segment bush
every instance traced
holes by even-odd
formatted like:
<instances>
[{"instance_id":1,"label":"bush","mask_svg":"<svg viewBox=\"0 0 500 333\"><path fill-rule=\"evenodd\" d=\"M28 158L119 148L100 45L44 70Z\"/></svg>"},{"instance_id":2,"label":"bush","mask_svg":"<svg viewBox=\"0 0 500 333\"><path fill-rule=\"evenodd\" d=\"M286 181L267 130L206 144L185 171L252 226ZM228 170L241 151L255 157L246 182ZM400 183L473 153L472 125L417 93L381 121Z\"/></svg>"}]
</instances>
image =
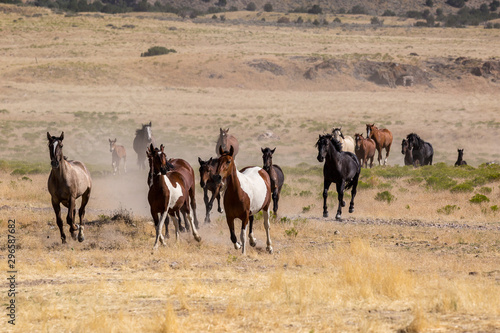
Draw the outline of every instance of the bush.
<instances>
[{"instance_id":1,"label":"bush","mask_svg":"<svg viewBox=\"0 0 500 333\"><path fill-rule=\"evenodd\" d=\"M340 18L336 17L333 21L333 23L336 23L341 24L342 23Z\"/></svg>"},{"instance_id":2,"label":"bush","mask_svg":"<svg viewBox=\"0 0 500 333\"><path fill-rule=\"evenodd\" d=\"M434 4L433 0L426 0L425 5L425 6L429 7L433 7L434 5Z\"/></svg>"},{"instance_id":3,"label":"bush","mask_svg":"<svg viewBox=\"0 0 500 333\"><path fill-rule=\"evenodd\" d=\"M303 18L300 16L299 16L296 21L297 24L302 24L303 22Z\"/></svg>"},{"instance_id":4,"label":"bush","mask_svg":"<svg viewBox=\"0 0 500 333\"><path fill-rule=\"evenodd\" d=\"M484 195L480 194L477 194L474 196L469 200L471 204L472 203L479 204L485 202L489 202L490 200L489 198Z\"/></svg>"},{"instance_id":5,"label":"bush","mask_svg":"<svg viewBox=\"0 0 500 333\"><path fill-rule=\"evenodd\" d=\"M320 6L318 5L313 5L308 11L308 13L313 14L322 14L322 10Z\"/></svg>"},{"instance_id":6,"label":"bush","mask_svg":"<svg viewBox=\"0 0 500 333\"><path fill-rule=\"evenodd\" d=\"M377 25L382 26L384 22L384 20L381 20L377 17L372 17L370 21L371 25Z\"/></svg>"},{"instance_id":7,"label":"bush","mask_svg":"<svg viewBox=\"0 0 500 333\"><path fill-rule=\"evenodd\" d=\"M273 7L272 4L268 3L266 3L263 8L265 12L271 12L273 11Z\"/></svg>"},{"instance_id":8,"label":"bush","mask_svg":"<svg viewBox=\"0 0 500 333\"><path fill-rule=\"evenodd\" d=\"M356 5L352 7L350 13L353 14L367 14L367 12L364 6L358 5Z\"/></svg>"},{"instance_id":9,"label":"bush","mask_svg":"<svg viewBox=\"0 0 500 333\"><path fill-rule=\"evenodd\" d=\"M463 184L459 184L451 188L450 191L454 193L461 192L471 192L474 190L473 186L469 183L461 183Z\"/></svg>"},{"instance_id":10,"label":"bush","mask_svg":"<svg viewBox=\"0 0 500 333\"><path fill-rule=\"evenodd\" d=\"M389 204L393 201L395 200L395 196L393 195L388 191L384 191L376 194L375 199L375 200L380 201L384 201L388 203Z\"/></svg>"},{"instance_id":11,"label":"bush","mask_svg":"<svg viewBox=\"0 0 500 333\"><path fill-rule=\"evenodd\" d=\"M465 3L465 0L447 0L446 3L447 4L451 6L456 8L460 8L464 7Z\"/></svg>"},{"instance_id":12,"label":"bush","mask_svg":"<svg viewBox=\"0 0 500 333\"><path fill-rule=\"evenodd\" d=\"M277 23L281 24L285 24L290 23L290 19L288 17L282 16L284 17L280 17L277 21Z\"/></svg>"},{"instance_id":13,"label":"bush","mask_svg":"<svg viewBox=\"0 0 500 333\"><path fill-rule=\"evenodd\" d=\"M449 215L458 210L461 208L455 205L447 205L437 210L438 213L442 214Z\"/></svg>"},{"instance_id":14,"label":"bush","mask_svg":"<svg viewBox=\"0 0 500 333\"><path fill-rule=\"evenodd\" d=\"M251 2L247 5L246 10L251 11L255 11L256 9L257 8L255 3L253 2Z\"/></svg>"},{"instance_id":15,"label":"bush","mask_svg":"<svg viewBox=\"0 0 500 333\"><path fill-rule=\"evenodd\" d=\"M160 46L156 46L149 48L147 52L141 54L141 57L155 56L162 55L170 53L176 53L176 50L172 49L168 49L164 47Z\"/></svg>"},{"instance_id":16,"label":"bush","mask_svg":"<svg viewBox=\"0 0 500 333\"><path fill-rule=\"evenodd\" d=\"M381 15L384 16L396 16L396 13L390 10L385 10L383 14Z\"/></svg>"}]
</instances>

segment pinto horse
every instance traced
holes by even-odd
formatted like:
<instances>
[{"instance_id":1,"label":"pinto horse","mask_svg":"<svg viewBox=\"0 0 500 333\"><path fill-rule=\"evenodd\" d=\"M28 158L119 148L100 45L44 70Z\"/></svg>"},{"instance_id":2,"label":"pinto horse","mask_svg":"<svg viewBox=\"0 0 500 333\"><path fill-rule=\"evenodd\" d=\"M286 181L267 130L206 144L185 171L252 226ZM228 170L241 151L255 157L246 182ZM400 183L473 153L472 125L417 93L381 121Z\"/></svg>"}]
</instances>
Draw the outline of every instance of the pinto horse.
<instances>
[{"instance_id":1,"label":"pinto horse","mask_svg":"<svg viewBox=\"0 0 500 333\"><path fill-rule=\"evenodd\" d=\"M58 137L52 136L47 131L47 137L52 169L48 181L48 190L51 196L51 200L60 232L62 243L66 243L66 237L63 228L63 224L60 205L62 203L68 210L66 221L70 227L71 236L75 240L78 238L78 242L84 242L84 231L83 219L85 214L85 208L89 200L92 186L92 182L90 174L84 164L78 161L67 160L62 151L63 146L64 132ZM78 212L80 222L79 226L75 224L76 206L76 198L82 197L81 205Z\"/></svg>"},{"instance_id":2,"label":"pinto horse","mask_svg":"<svg viewBox=\"0 0 500 333\"><path fill-rule=\"evenodd\" d=\"M432 165L433 155L434 152L431 144L421 139L418 135L414 133L407 134L408 147L412 150L413 160L413 164L415 168L418 162L421 166L426 165Z\"/></svg>"},{"instance_id":3,"label":"pinto horse","mask_svg":"<svg viewBox=\"0 0 500 333\"><path fill-rule=\"evenodd\" d=\"M151 128L152 124L150 121L149 124L143 124L141 129L136 129L136 135L133 142L133 148L137 155L137 164L141 170L145 169L145 162L147 157L146 152L147 147L151 144L155 145L155 141L152 132Z\"/></svg>"},{"instance_id":4,"label":"pinto horse","mask_svg":"<svg viewBox=\"0 0 500 333\"><path fill-rule=\"evenodd\" d=\"M355 134L355 153L361 165L367 168L368 160L370 158L370 168L372 168L376 149L376 143L371 139L365 139L362 134Z\"/></svg>"},{"instance_id":5,"label":"pinto horse","mask_svg":"<svg viewBox=\"0 0 500 333\"><path fill-rule=\"evenodd\" d=\"M216 184L213 179L213 175L215 174L218 162L218 158L211 158L207 161L203 161L200 157L198 159L200 166L199 170L200 176L200 185L204 191L204 201L206 210L205 223L210 223L210 213L212 209L214 199L217 199L218 209L218 213L223 213L220 203L221 196L221 192L223 192L223 184ZM208 190L212 193L210 200L208 197Z\"/></svg>"},{"instance_id":6,"label":"pinto horse","mask_svg":"<svg viewBox=\"0 0 500 333\"><path fill-rule=\"evenodd\" d=\"M220 157L220 147L225 152L229 151L230 147L233 147L234 153L233 159L234 158L235 158L239 150L239 145L238 141L235 136L231 135L233 134L228 134L229 128L225 129L224 131L221 127L220 130L220 134L215 148L217 156Z\"/></svg>"},{"instance_id":7,"label":"pinto horse","mask_svg":"<svg viewBox=\"0 0 500 333\"><path fill-rule=\"evenodd\" d=\"M176 217L176 213L180 212L185 219L189 221L194 239L200 243L201 237L199 236L191 214L189 200L190 202L189 188L186 186L183 175L179 172L172 169L176 168L168 162L162 146L160 149L154 148L152 143L147 151L147 156L152 166L153 172L151 179L152 184L149 190L148 199L152 216L155 224L156 238L153 249L158 249L158 241L165 245L164 238L162 234L163 225L168 214L173 219L175 228L176 239L178 242L179 234L179 222Z\"/></svg>"},{"instance_id":8,"label":"pinto horse","mask_svg":"<svg viewBox=\"0 0 500 333\"><path fill-rule=\"evenodd\" d=\"M273 204L273 212L275 216L277 214L278 206L279 199L281 190L284 183L284 174L282 170L279 165L273 164L272 157L276 149L277 148L271 149L267 147L265 149L261 148L261 152L263 153L263 168L268 174L270 178L271 184L271 188Z\"/></svg>"},{"instance_id":9,"label":"pinto horse","mask_svg":"<svg viewBox=\"0 0 500 333\"><path fill-rule=\"evenodd\" d=\"M318 154L317 158L319 162L325 161L323 170L324 180L324 187L323 196L324 200L323 211L323 217L328 217L327 200L328 194L328 190L332 182L336 184L336 188L338 195L339 204L336 216L337 221L341 219L342 209L345 205L345 201L343 199L344 191L352 187L351 196L351 200L349 208L350 213L354 212L354 201L357 191L357 186L361 169L360 164L356 155L350 152L343 152L340 142L334 139L329 133L325 135L320 135L316 145L318 149Z\"/></svg>"},{"instance_id":10,"label":"pinto horse","mask_svg":"<svg viewBox=\"0 0 500 333\"><path fill-rule=\"evenodd\" d=\"M125 174L126 172L126 151L124 146L120 145L116 145L117 138L113 139L115 140L108 139L109 141L110 147L110 151L112 154L112 165L113 175L120 172L119 168L121 160L123 160L123 167Z\"/></svg>"},{"instance_id":11,"label":"pinto horse","mask_svg":"<svg viewBox=\"0 0 500 333\"><path fill-rule=\"evenodd\" d=\"M384 165L386 165L393 139L392 133L387 129L379 129L373 124L366 124L367 137L375 141L377 152L378 150L378 159L379 165L381 165L382 153L382 149L386 149L386 156L384 160Z\"/></svg>"},{"instance_id":12,"label":"pinto horse","mask_svg":"<svg viewBox=\"0 0 500 333\"><path fill-rule=\"evenodd\" d=\"M458 166L467 165L467 163L464 159L463 161L463 155L464 149L457 149L458 151L458 156L457 160L455 164L455 166Z\"/></svg>"},{"instance_id":13,"label":"pinto horse","mask_svg":"<svg viewBox=\"0 0 500 333\"><path fill-rule=\"evenodd\" d=\"M247 167L238 172L234 159L234 148L231 146L229 152L225 152L220 148L220 156L214 177L214 181L219 185L225 178L226 188L224 195L224 208L226 212L226 219L230 232L232 241L236 249L242 249L242 253L246 255L246 236L247 226L249 223L249 240L252 247L256 246L256 240L253 234L253 227L254 215L261 211L263 212L264 222L267 238L267 245L266 250L271 254L273 250L270 235L269 210L271 202L271 195L270 178L266 171L258 167ZM234 220L237 218L242 221L242 226L240 236L241 243L237 243L237 238L234 231Z\"/></svg>"},{"instance_id":14,"label":"pinto horse","mask_svg":"<svg viewBox=\"0 0 500 333\"><path fill-rule=\"evenodd\" d=\"M354 153L355 153L355 140L350 136L344 136L341 130L343 128L339 127L341 128L336 128L332 129L332 134L334 138L342 144L342 150L344 151L348 151Z\"/></svg>"},{"instance_id":15,"label":"pinto horse","mask_svg":"<svg viewBox=\"0 0 500 333\"><path fill-rule=\"evenodd\" d=\"M409 146L408 141L405 139L403 139L402 142L402 148L401 152L404 156L404 165L406 166L413 165L413 154L412 150Z\"/></svg>"}]
</instances>

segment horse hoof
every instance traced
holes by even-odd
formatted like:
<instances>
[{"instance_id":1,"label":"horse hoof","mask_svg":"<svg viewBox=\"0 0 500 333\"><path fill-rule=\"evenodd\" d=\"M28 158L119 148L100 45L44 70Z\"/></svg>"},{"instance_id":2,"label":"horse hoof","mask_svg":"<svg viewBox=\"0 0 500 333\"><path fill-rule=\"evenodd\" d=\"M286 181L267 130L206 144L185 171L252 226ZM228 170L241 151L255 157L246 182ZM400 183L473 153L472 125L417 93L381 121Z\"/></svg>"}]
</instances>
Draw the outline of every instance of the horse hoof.
<instances>
[{"instance_id":1,"label":"horse hoof","mask_svg":"<svg viewBox=\"0 0 500 333\"><path fill-rule=\"evenodd\" d=\"M354 208L352 207L349 208L349 213L353 213L354 212Z\"/></svg>"},{"instance_id":2,"label":"horse hoof","mask_svg":"<svg viewBox=\"0 0 500 333\"><path fill-rule=\"evenodd\" d=\"M238 242L234 243L234 245L235 249L240 249L241 248L241 244Z\"/></svg>"},{"instance_id":3,"label":"horse hoof","mask_svg":"<svg viewBox=\"0 0 500 333\"><path fill-rule=\"evenodd\" d=\"M344 207L345 207L345 201L342 201L341 206Z\"/></svg>"},{"instance_id":4,"label":"horse hoof","mask_svg":"<svg viewBox=\"0 0 500 333\"><path fill-rule=\"evenodd\" d=\"M186 230L187 229L183 227L179 227L179 231L181 232L185 232Z\"/></svg>"},{"instance_id":5,"label":"horse hoof","mask_svg":"<svg viewBox=\"0 0 500 333\"><path fill-rule=\"evenodd\" d=\"M328 212L324 212L323 215L324 218L327 218L328 216Z\"/></svg>"},{"instance_id":6,"label":"horse hoof","mask_svg":"<svg viewBox=\"0 0 500 333\"><path fill-rule=\"evenodd\" d=\"M78 241L81 242L83 242L85 238L84 239L84 235L79 235L78 237Z\"/></svg>"},{"instance_id":7,"label":"horse hoof","mask_svg":"<svg viewBox=\"0 0 500 333\"><path fill-rule=\"evenodd\" d=\"M223 213L223 209L218 209L218 212L222 214Z\"/></svg>"},{"instance_id":8,"label":"horse hoof","mask_svg":"<svg viewBox=\"0 0 500 333\"><path fill-rule=\"evenodd\" d=\"M337 214L335 218L337 219L335 220L341 220L341 214Z\"/></svg>"},{"instance_id":9,"label":"horse hoof","mask_svg":"<svg viewBox=\"0 0 500 333\"><path fill-rule=\"evenodd\" d=\"M199 235L195 235L194 238L197 242L201 242L201 237Z\"/></svg>"},{"instance_id":10,"label":"horse hoof","mask_svg":"<svg viewBox=\"0 0 500 333\"><path fill-rule=\"evenodd\" d=\"M252 247L255 247L256 245L256 239L250 239L249 242Z\"/></svg>"},{"instance_id":11,"label":"horse hoof","mask_svg":"<svg viewBox=\"0 0 500 333\"><path fill-rule=\"evenodd\" d=\"M269 254L273 254L273 250L272 246L268 246L266 249Z\"/></svg>"}]
</instances>

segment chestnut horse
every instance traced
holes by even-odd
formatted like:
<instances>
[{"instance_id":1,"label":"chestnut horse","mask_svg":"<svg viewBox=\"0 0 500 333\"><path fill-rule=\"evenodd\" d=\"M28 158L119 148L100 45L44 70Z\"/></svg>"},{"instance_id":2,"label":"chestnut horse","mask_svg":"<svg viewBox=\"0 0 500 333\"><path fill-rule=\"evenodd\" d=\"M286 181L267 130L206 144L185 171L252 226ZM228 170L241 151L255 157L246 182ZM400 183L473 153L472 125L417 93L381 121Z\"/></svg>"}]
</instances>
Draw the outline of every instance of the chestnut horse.
<instances>
[{"instance_id":1,"label":"chestnut horse","mask_svg":"<svg viewBox=\"0 0 500 333\"><path fill-rule=\"evenodd\" d=\"M234 153L233 159L234 158L235 158L239 150L239 145L238 141L234 135L228 134L229 128L225 129L224 131L221 127L220 130L220 134L215 148L217 156L220 157L220 147L225 152L229 151L230 147L233 147Z\"/></svg>"},{"instance_id":2,"label":"chestnut horse","mask_svg":"<svg viewBox=\"0 0 500 333\"><path fill-rule=\"evenodd\" d=\"M123 167L125 174L126 172L126 151L124 146L120 145L116 145L117 138L113 139L115 140L108 139L109 141L110 147L110 151L112 154L112 165L113 175L116 175L116 173L120 174L120 172L119 168L121 160L123 159Z\"/></svg>"},{"instance_id":3,"label":"chestnut horse","mask_svg":"<svg viewBox=\"0 0 500 333\"><path fill-rule=\"evenodd\" d=\"M62 243L66 243L66 237L63 228L63 224L60 205L62 203L68 210L66 221L70 227L71 236L76 241L78 233L78 241L83 243L84 239L83 229L84 230L83 220L85 213L85 208L89 200L92 186L92 182L90 174L84 164L78 161L67 160L62 151L64 135L63 131L59 137L51 136L47 131L47 137L52 169L48 179L48 190L51 196L51 200L60 232ZM76 198L82 197L81 204L78 213L80 222L79 226L75 224L76 206Z\"/></svg>"},{"instance_id":4,"label":"chestnut horse","mask_svg":"<svg viewBox=\"0 0 500 333\"><path fill-rule=\"evenodd\" d=\"M273 250L270 235L269 210L271 202L271 192L269 175L261 167L247 167L238 172L236 167L234 157L234 148L231 146L229 152L225 152L220 148L220 156L214 177L214 181L219 185L225 178L226 188L224 195L224 208L226 212L226 219L230 232L232 241L236 249L242 249L242 253L246 255L246 236L247 226L249 223L249 240L252 247L256 246L256 240L253 234L253 227L254 215L261 211L263 212L264 224L267 236L267 245L266 250L271 254ZM237 218L242 221L242 226L240 236L241 243L237 243L237 239L234 229L234 220Z\"/></svg>"},{"instance_id":5,"label":"chestnut horse","mask_svg":"<svg viewBox=\"0 0 500 333\"><path fill-rule=\"evenodd\" d=\"M185 184L183 174L174 170L174 166L168 162L162 146L161 149L156 148L151 144L147 152L147 156L152 166L153 172L151 179L152 184L149 190L148 199L152 216L154 221L156 233L156 239L153 249L158 249L158 241L165 245L164 238L162 234L163 225L168 214L173 219L175 228L176 240L179 238L179 223L176 217L176 213L179 212L189 221L194 239L200 243L201 238L198 234L191 215L189 200L190 200L189 189Z\"/></svg>"},{"instance_id":6,"label":"chestnut horse","mask_svg":"<svg viewBox=\"0 0 500 333\"><path fill-rule=\"evenodd\" d=\"M410 147L407 140L403 138L402 143L402 148L401 152L404 156L404 166L413 165L413 155L412 148L410 148Z\"/></svg>"},{"instance_id":7,"label":"chestnut horse","mask_svg":"<svg viewBox=\"0 0 500 333\"><path fill-rule=\"evenodd\" d=\"M463 155L464 149L458 149L458 155L457 162L456 160L455 166L458 166L467 165L467 163L464 159L463 161Z\"/></svg>"},{"instance_id":8,"label":"chestnut horse","mask_svg":"<svg viewBox=\"0 0 500 333\"><path fill-rule=\"evenodd\" d=\"M370 168L374 167L373 166L373 162L376 149L376 143L371 139L365 139L362 134L355 134L355 153L361 165L367 168L368 166L368 159L370 159Z\"/></svg>"},{"instance_id":9,"label":"chestnut horse","mask_svg":"<svg viewBox=\"0 0 500 333\"><path fill-rule=\"evenodd\" d=\"M213 175L215 174L218 162L218 158L211 158L207 161L203 161L200 157L198 159L200 166L199 170L200 176L200 185L204 191L204 200L206 211L205 223L210 223L210 213L212 209L214 199L217 199L218 209L218 213L224 213L220 206L221 192L223 192L223 184L216 184L213 179ZM212 193L210 200L208 197L208 190Z\"/></svg>"},{"instance_id":10,"label":"chestnut horse","mask_svg":"<svg viewBox=\"0 0 500 333\"><path fill-rule=\"evenodd\" d=\"M271 183L271 188L273 204L273 212L275 216L278 209L278 203L280 195L281 190L284 183L284 174L281 168L277 165L272 163L272 157L276 149L277 148L271 149L267 147L265 149L261 148L263 161L263 168L269 175Z\"/></svg>"},{"instance_id":11,"label":"chestnut horse","mask_svg":"<svg viewBox=\"0 0 500 333\"><path fill-rule=\"evenodd\" d=\"M354 153L355 153L355 140L350 136L344 136L341 130L341 126L340 128L336 128L332 129L332 134L334 138L342 144L342 150L344 151L348 151Z\"/></svg>"},{"instance_id":12,"label":"chestnut horse","mask_svg":"<svg viewBox=\"0 0 500 333\"><path fill-rule=\"evenodd\" d=\"M387 129L379 129L373 124L366 124L367 137L375 141L377 152L378 150L378 159L379 165L381 165L382 153L382 149L386 149L386 156L384 160L384 165L386 165L393 139L392 133Z\"/></svg>"},{"instance_id":13,"label":"chestnut horse","mask_svg":"<svg viewBox=\"0 0 500 333\"><path fill-rule=\"evenodd\" d=\"M155 145L155 141L151 131L152 124L150 121L149 124L143 124L141 129L136 129L136 135L133 142L133 148L137 155L137 164L140 170L146 169L145 168L146 154L146 150L150 144Z\"/></svg>"},{"instance_id":14,"label":"chestnut horse","mask_svg":"<svg viewBox=\"0 0 500 333\"><path fill-rule=\"evenodd\" d=\"M328 217L327 200L328 194L328 190L332 182L336 184L336 188L338 195L339 204L336 216L337 221L341 219L342 209L345 205L343 198L345 190L352 187L351 196L351 200L349 208L349 213L354 212L354 201L357 191L357 186L361 169L360 164L356 155L350 152L343 152L340 142L334 139L329 133L325 135L320 135L316 145L318 149L318 154L317 158L319 162L325 161L323 170L324 180L324 185L323 196L324 200L323 211L323 217Z\"/></svg>"}]
</instances>

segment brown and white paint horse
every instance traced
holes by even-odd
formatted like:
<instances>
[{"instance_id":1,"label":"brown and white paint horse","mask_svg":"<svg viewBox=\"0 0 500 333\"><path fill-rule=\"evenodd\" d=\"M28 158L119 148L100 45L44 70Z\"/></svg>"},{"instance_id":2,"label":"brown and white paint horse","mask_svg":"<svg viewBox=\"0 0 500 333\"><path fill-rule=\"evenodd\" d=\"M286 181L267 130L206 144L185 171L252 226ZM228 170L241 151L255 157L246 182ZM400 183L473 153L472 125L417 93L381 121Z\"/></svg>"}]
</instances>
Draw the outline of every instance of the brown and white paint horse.
<instances>
[{"instance_id":1,"label":"brown and white paint horse","mask_svg":"<svg viewBox=\"0 0 500 333\"><path fill-rule=\"evenodd\" d=\"M220 133L216 146L215 150L218 157L220 156L220 147L225 152L229 151L231 146L233 148L234 152L233 158L236 158L236 156L239 150L239 145L238 141L235 136L231 135L233 134L228 134L229 128L228 128L224 130L220 127Z\"/></svg>"},{"instance_id":2,"label":"brown and white paint horse","mask_svg":"<svg viewBox=\"0 0 500 333\"><path fill-rule=\"evenodd\" d=\"M217 183L221 183L224 178L226 183L226 188L224 196L224 208L226 212L226 219L230 232L232 241L236 249L242 249L242 253L246 255L246 238L247 226L249 223L249 240L252 247L256 246L256 240L253 234L253 227L254 215L261 211L263 212L264 222L267 238L267 245L266 249L269 253L273 252L272 244L270 236L270 231L269 212L271 201L271 192L269 176L266 171L259 167L247 167L238 172L234 159L234 150L232 146L228 152L224 152L220 147L220 156L214 180ZM240 238L241 243L237 242L237 238L234 229L234 219L239 218L242 222Z\"/></svg>"},{"instance_id":3,"label":"brown and white paint horse","mask_svg":"<svg viewBox=\"0 0 500 333\"><path fill-rule=\"evenodd\" d=\"M220 204L221 194L223 194L223 190L224 184L222 183L216 184L213 179L213 175L215 174L218 163L218 158L211 158L207 161L203 161L200 157L198 159L200 166L199 170L200 176L200 185L204 191L204 200L206 211L205 223L210 223L210 213L212 209L214 199L217 199L218 209L218 213L223 213L223 211ZM212 194L210 200L208 195L209 190Z\"/></svg>"},{"instance_id":4,"label":"brown and white paint horse","mask_svg":"<svg viewBox=\"0 0 500 333\"><path fill-rule=\"evenodd\" d=\"M151 144L147 152L147 156L154 172L151 178L151 184L148 195L148 201L150 206L150 210L155 224L156 238L153 249L158 249L158 240L165 246L165 242L162 233L163 226L168 215L173 219L175 228L176 240L179 238L179 222L176 217L176 212L180 212L190 224L193 236L196 241L200 242L201 238L198 233L191 214L189 200L190 202L189 190L184 181L182 174L174 170L172 172L173 166L168 161L161 145L161 149L156 148Z\"/></svg>"},{"instance_id":5,"label":"brown and white paint horse","mask_svg":"<svg viewBox=\"0 0 500 333\"><path fill-rule=\"evenodd\" d=\"M123 161L123 165L124 173L126 173L126 150L124 146L116 144L117 139L115 138L114 140L108 139L109 141L110 147L110 151L112 154L112 165L113 175L116 175L116 173L120 174L120 163L122 159Z\"/></svg>"},{"instance_id":6,"label":"brown and white paint horse","mask_svg":"<svg viewBox=\"0 0 500 333\"><path fill-rule=\"evenodd\" d=\"M61 216L61 202L68 210L66 221L70 227L71 237L80 242L84 242L83 225L83 220L85 213L85 208L89 200L92 186L92 182L90 174L84 164L78 161L67 160L62 151L63 146L64 132L58 137L52 136L47 131L47 137L52 169L48 181L48 190L51 196L51 200L60 232L62 243L66 243L66 237L63 228L63 222ZM76 198L82 197L81 205L78 212L80 222L79 226L75 224L76 212Z\"/></svg>"},{"instance_id":7,"label":"brown and white paint horse","mask_svg":"<svg viewBox=\"0 0 500 333\"><path fill-rule=\"evenodd\" d=\"M386 165L387 161L390 151L393 139L392 133L387 129L379 129L373 124L366 124L367 137L375 141L377 152L378 150L378 159L379 165L381 165L382 155L382 149L386 149L386 156L384 160L384 165Z\"/></svg>"}]
</instances>

